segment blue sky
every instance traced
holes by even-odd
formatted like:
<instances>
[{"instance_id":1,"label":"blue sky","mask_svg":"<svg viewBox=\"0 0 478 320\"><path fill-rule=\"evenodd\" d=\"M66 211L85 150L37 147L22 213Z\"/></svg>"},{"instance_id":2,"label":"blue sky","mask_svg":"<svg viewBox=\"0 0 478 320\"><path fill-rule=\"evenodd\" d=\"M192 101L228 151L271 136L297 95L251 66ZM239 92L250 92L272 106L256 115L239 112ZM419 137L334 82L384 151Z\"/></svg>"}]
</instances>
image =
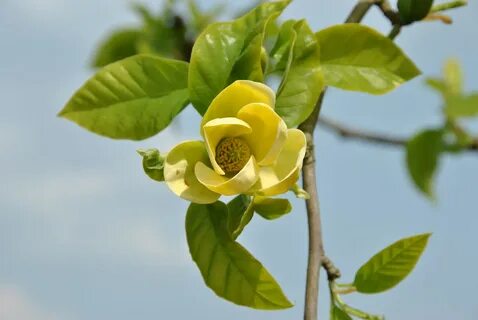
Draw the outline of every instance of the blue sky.
<instances>
[{"instance_id":1,"label":"blue sky","mask_svg":"<svg viewBox=\"0 0 478 320\"><path fill-rule=\"evenodd\" d=\"M0 126L0 319L8 320L187 319L301 319L307 244L306 222L303 204L294 200L294 211L279 221L268 222L255 218L239 240L273 273L296 306L286 311L262 312L236 306L217 298L203 283L199 273L189 256L184 233L184 220L187 203L173 196L165 186L151 181L143 174L136 148L155 147L165 151L182 140L198 137L198 117L191 107L182 113L174 125L157 136L142 142L114 141L98 137L55 116L72 93L91 75L87 62L94 47L108 30L136 21L127 1L5 0L0 5L0 36L2 43L0 70L0 90L2 101ZM403 150L344 141L323 130L317 130L317 159L318 180L327 253L342 270L343 282L351 281L356 269L374 253L399 238L423 232L434 232L428 248L412 275L395 289L376 296L351 295L347 301L368 311L386 315L388 319L478 319L478 306L476 302L478 255L473 245L478 239L475 229L478 224L476 204L477 157L473 154L445 156L437 180L438 203L432 204L415 191L405 171ZM324 115L361 127L407 136L426 126L440 125L440 102L437 96L425 87L421 76L386 96L375 96L332 90L327 95L323 110ZM477 57L478 53L478 3L472 2L467 8L453 11L454 25L448 27L438 23L425 23L405 29L397 41L416 62L425 75L438 75L445 58L457 57L465 67L467 90L478 89ZM341 22L355 1L295 0L284 13L284 18L306 18L315 30ZM364 22L388 32L388 24L373 10ZM324 289L321 298L321 313L325 318L328 298ZM147 1L156 9L158 1Z\"/></svg>"}]
</instances>

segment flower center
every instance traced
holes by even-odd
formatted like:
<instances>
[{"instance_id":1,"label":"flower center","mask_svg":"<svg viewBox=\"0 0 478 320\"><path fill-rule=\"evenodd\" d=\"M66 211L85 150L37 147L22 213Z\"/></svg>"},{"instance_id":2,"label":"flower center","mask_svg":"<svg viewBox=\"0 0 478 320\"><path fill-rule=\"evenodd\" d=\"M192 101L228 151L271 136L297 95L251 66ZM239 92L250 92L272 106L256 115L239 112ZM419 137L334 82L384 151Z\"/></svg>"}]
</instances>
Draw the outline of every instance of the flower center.
<instances>
[{"instance_id":1,"label":"flower center","mask_svg":"<svg viewBox=\"0 0 478 320\"><path fill-rule=\"evenodd\" d=\"M219 143L216 148L216 161L219 166L223 169L226 174L234 174L240 171L245 165L248 161L251 155L250 149L247 143L243 139L234 137L229 137L227 138L223 138Z\"/></svg>"}]
</instances>

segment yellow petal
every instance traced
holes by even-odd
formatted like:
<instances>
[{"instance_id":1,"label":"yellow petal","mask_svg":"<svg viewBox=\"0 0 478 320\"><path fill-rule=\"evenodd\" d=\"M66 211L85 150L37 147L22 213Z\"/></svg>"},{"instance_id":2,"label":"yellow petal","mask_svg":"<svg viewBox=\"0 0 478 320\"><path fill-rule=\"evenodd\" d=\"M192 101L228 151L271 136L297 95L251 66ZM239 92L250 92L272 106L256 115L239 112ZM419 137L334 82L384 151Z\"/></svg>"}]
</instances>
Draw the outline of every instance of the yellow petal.
<instances>
[{"instance_id":1,"label":"yellow petal","mask_svg":"<svg viewBox=\"0 0 478 320\"><path fill-rule=\"evenodd\" d=\"M203 133L202 128L205 123L216 118L235 117L240 108L248 104L254 102L265 103L273 108L275 104L275 94L273 90L267 86L261 83L247 80L237 80L225 88L214 98L205 114L201 123L201 134Z\"/></svg>"},{"instance_id":2,"label":"yellow petal","mask_svg":"<svg viewBox=\"0 0 478 320\"><path fill-rule=\"evenodd\" d=\"M260 166L266 166L274 163L286 140L287 136L287 126L280 116L268 105L261 103L251 103L241 108L237 115L238 118L243 120L249 124L252 129L252 133L241 137L246 140Z\"/></svg>"},{"instance_id":3,"label":"yellow petal","mask_svg":"<svg viewBox=\"0 0 478 320\"><path fill-rule=\"evenodd\" d=\"M221 195L212 191L207 188L198 181L194 173L194 168L197 162L209 163L208 153L202 141L185 141L174 147L166 156L164 167L164 177L167 184L171 191L182 198L193 202L203 204L215 202Z\"/></svg>"},{"instance_id":4,"label":"yellow petal","mask_svg":"<svg viewBox=\"0 0 478 320\"><path fill-rule=\"evenodd\" d=\"M306 139L304 133L297 129L289 129L287 139L278 157L276 162L273 166L265 167L261 167L259 172L260 180L259 179L257 194L265 196L271 196L281 194L287 192L298 180L306 150Z\"/></svg>"},{"instance_id":5,"label":"yellow petal","mask_svg":"<svg viewBox=\"0 0 478 320\"><path fill-rule=\"evenodd\" d=\"M237 118L229 117L227 118L217 118L206 123L203 128L207 151L209 155L210 161L214 169L218 174L222 175L226 174L221 167L217 164L216 159L216 148L218 144L223 138L228 137L235 137L250 133L252 132L252 130L248 123L244 121Z\"/></svg>"},{"instance_id":6,"label":"yellow petal","mask_svg":"<svg viewBox=\"0 0 478 320\"><path fill-rule=\"evenodd\" d=\"M225 176L220 175L203 163L202 162L198 162L195 167L195 173L198 180L209 189L223 195L234 195L247 192L257 181L259 177L258 172L259 169L255 160L252 156L244 167L237 174L230 178Z\"/></svg>"}]
</instances>

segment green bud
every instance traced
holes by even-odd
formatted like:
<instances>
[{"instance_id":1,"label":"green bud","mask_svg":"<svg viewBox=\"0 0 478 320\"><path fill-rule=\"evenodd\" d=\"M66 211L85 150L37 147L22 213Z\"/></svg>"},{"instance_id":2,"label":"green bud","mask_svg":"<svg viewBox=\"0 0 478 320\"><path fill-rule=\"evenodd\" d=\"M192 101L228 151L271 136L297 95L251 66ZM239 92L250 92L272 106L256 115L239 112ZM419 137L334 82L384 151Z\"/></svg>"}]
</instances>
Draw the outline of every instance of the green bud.
<instances>
[{"instance_id":1,"label":"green bud","mask_svg":"<svg viewBox=\"0 0 478 320\"><path fill-rule=\"evenodd\" d=\"M398 0L398 9L402 23L405 25L410 24L416 21L420 21L427 16L433 4L433 0Z\"/></svg>"},{"instance_id":2,"label":"green bud","mask_svg":"<svg viewBox=\"0 0 478 320\"><path fill-rule=\"evenodd\" d=\"M143 168L146 174L152 179L160 182L164 181L164 158L157 149L140 149L136 151L143 157L142 165L143 163Z\"/></svg>"}]
</instances>

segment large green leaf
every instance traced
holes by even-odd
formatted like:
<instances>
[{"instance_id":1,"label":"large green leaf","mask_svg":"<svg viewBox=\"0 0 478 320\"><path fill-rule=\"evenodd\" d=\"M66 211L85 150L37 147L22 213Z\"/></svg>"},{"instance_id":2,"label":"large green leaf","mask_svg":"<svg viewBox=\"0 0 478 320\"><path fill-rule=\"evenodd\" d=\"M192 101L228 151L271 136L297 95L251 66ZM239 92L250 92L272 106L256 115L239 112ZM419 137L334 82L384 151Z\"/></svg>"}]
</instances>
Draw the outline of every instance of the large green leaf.
<instances>
[{"instance_id":1,"label":"large green leaf","mask_svg":"<svg viewBox=\"0 0 478 320\"><path fill-rule=\"evenodd\" d=\"M180 61L165 59L147 55L137 55L111 64L100 70L77 91L58 115L66 118L95 133L115 139L122 139L141 140L154 135L169 125L172 120L188 103L187 77L188 64Z\"/></svg>"},{"instance_id":2,"label":"large green leaf","mask_svg":"<svg viewBox=\"0 0 478 320\"><path fill-rule=\"evenodd\" d=\"M289 213L293 209L288 199L276 198L270 198L257 196L254 198L253 207L255 212L256 212L265 219L270 220L277 219Z\"/></svg>"},{"instance_id":3,"label":"large green leaf","mask_svg":"<svg viewBox=\"0 0 478 320\"><path fill-rule=\"evenodd\" d=\"M257 81L263 81L263 71L261 65L261 53L264 31L269 21L279 15L287 5L289 1L263 3L245 15L230 22L210 24L198 37L193 48L190 62L189 79L189 88L191 101L200 114L204 114L213 98L224 88L235 80L240 79L247 79Z\"/></svg>"},{"instance_id":4,"label":"large green leaf","mask_svg":"<svg viewBox=\"0 0 478 320\"><path fill-rule=\"evenodd\" d=\"M284 67L283 78L277 93L276 108L277 113L282 117L289 127L295 127L305 120L310 114L314 108L320 94L324 87L324 82L320 68L319 47L317 39L305 20L301 20L294 24L290 39L290 44L286 63L284 57L279 57L278 67ZM289 33L288 28L291 26L286 24L284 33Z\"/></svg>"},{"instance_id":5,"label":"large green leaf","mask_svg":"<svg viewBox=\"0 0 478 320\"><path fill-rule=\"evenodd\" d=\"M373 94L383 94L389 92L403 83L416 77L420 72L415 65L394 42L373 29L359 24L345 24L329 27L316 34L320 44L320 58L326 84L347 90L367 92Z\"/></svg>"},{"instance_id":6,"label":"large green leaf","mask_svg":"<svg viewBox=\"0 0 478 320\"><path fill-rule=\"evenodd\" d=\"M278 284L265 268L243 247L232 239L227 229L227 207L222 201L207 205L191 204L188 210L186 218L186 227L187 239L191 255L198 267L207 286L211 288L217 295L236 304L258 309L264 309L271 310L288 308L292 306L291 302L286 298Z\"/></svg>"},{"instance_id":7,"label":"large green leaf","mask_svg":"<svg viewBox=\"0 0 478 320\"><path fill-rule=\"evenodd\" d=\"M427 16L433 4L433 0L398 0L397 4L400 17L402 24L409 24L413 22L421 20Z\"/></svg>"},{"instance_id":8,"label":"large green leaf","mask_svg":"<svg viewBox=\"0 0 478 320\"><path fill-rule=\"evenodd\" d=\"M430 197L434 197L433 188L433 180L438 164L440 154L443 150L443 131L440 129L428 129L418 133L408 141L406 148L406 161L409 173L414 183L420 191Z\"/></svg>"},{"instance_id":9,"label":"large green leaf","mask_svg":"<svg viewBox=\"0 0 478 320\"><path fill-rule=\"evenodd\" d=\"M232 200L227 204L228 210L228 222L227 220L228 229L233 239L236 239L242 232L245 227L251 220L253 216L254 212L254 208L249 196L243 195L239 195Z\"/></svg>"},{"instance_id":10,"label":"large green leaf","mask_svg":"<svg viewBox=\"0 0 478 320\"><path fill-rule=\"evenodd\" d=\"M392 288L404 279L414 268L425 248L431 234L426 233L402 239L392 244L375 255L358 270L355 276L354 285L359 293L379 293Z\"/></svg>"},{"instance_id":11,"label":"large green leaf","mask_svg":"<svg viewBox=\"0 0 478 320\"><path fill-rule=\"evenodd\" d=\"M137 50L137 45L142 33L140 30L134 29L120 29L109 35L107 39L100 44L95 53L92 63L92 67L98 68L117 61L134 55L139 52Z\"/></svg>"}]
</instances>

